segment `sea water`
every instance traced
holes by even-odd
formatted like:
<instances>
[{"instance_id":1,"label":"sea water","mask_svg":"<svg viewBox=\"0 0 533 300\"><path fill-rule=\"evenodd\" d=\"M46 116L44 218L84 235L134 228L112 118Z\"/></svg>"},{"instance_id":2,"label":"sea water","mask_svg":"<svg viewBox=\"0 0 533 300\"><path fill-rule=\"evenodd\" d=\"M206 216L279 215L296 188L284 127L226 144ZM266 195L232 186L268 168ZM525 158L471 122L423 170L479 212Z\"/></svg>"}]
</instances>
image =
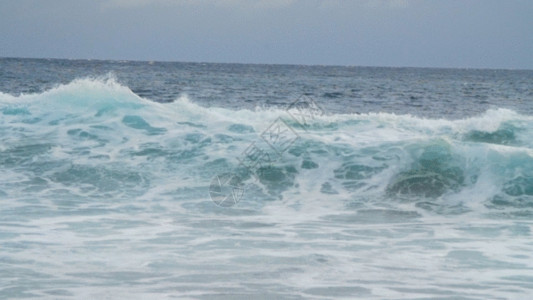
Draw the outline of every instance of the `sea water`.
<instances>
[{"instance_id":1,"label":"sea water","mask_svg":"<svg viewBox=\"0 0 533 300\"><path fill-rule=\"evenodd\" d=\"M68 60L0 59L0 298L89 299L329 299L338 298L401 299L527 299L533 291L533 71L218 64Z\"/></svg>"}]
</instances>

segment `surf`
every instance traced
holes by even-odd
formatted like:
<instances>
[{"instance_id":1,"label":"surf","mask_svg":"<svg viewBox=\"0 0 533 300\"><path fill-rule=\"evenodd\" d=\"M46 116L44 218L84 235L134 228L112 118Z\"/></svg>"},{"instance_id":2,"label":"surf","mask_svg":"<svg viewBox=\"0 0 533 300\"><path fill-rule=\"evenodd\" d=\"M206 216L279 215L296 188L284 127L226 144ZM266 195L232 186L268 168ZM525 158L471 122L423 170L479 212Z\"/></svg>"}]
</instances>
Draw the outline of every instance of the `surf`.
<instances>
[{"instance_id":1,"label":"surf","mask_svg":"<svg viewBox=\"0 0 533 300\"><path fill-rule=\"evenodd\" d=\"M493 108L480 115L457 120L430 119L387 113L349 114L324 114L313 119L303 131L283 106L235 110L219 107L204 107L183 95L171 103L159 103L139 96L113 78L83 78L41 93L17 95L0 94L0 131L1 135L0 164L5 171L0 190L7 196L21 196L25 191L34 189L46 193L63 190L80 197L155 197L162 194L187 192L190 198L203 199L210 180L219 173L232 172L240 174L248 187L245 198L275 201L291 195L313 195L329 201L371 201L387 203L412 203L427 210L437 207L460 205L467 211L477 209L518 211L533 208L533 118L508 109ZM279 118L293 129L298 139L276 162L252 172L239 164L239 159L251 144L264 142L260 135ZM5 184L9 176L26 185L11 188Z\"/></svg>"}]
</instances>

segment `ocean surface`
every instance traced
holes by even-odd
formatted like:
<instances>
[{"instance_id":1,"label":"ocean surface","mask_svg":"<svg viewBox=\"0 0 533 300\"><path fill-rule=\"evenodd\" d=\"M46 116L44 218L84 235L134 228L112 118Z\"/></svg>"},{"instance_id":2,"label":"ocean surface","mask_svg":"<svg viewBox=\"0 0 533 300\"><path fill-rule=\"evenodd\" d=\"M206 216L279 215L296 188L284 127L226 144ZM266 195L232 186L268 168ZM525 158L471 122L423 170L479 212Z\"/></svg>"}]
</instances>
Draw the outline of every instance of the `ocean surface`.
<instances>
[{"instance_id":1,"label":"ocean surface","mask_svg":"<svg viewBox=\"0 0 533 300\"><path fill-rule=\"evenodd\" d=\"M0 298L93 299L529 299L533 293L533 71L312 66L29 59L0 59Z\"/></svg>"}]
</instances>

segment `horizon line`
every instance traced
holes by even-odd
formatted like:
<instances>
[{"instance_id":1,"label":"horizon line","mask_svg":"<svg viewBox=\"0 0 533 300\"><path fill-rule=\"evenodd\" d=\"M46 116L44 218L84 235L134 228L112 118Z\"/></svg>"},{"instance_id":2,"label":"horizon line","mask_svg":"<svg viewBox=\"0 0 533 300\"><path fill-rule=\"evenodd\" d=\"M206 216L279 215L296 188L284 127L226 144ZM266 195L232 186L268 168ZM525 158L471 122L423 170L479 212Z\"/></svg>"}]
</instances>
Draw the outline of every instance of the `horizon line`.
<instances>
[{"instance_id":1,"label":"horizon line","mask_svg":"<svg viewBox=\"0 0 533 300\"><path fill-rule=\"evenodd\" d=\"M254 65L263 66L287 66L310 67L332 67L361 68L381 68L388 69L386 68L395 69L407 68L416 69L434 69L457 70L471 70L504 71L533 71L533 69L521 68L486 67L452 67L420 66L397 66L375 65L351 65L329 64L308 64L286 63L260 63L234 62L202 61L159 60L157 59L153 60L141 59L116 59L94 58L78 58L44 57L27 57L5 56L0 56L0 59L18 59L41 60L58 60L81 61L98 61L121 62L135 62L160 63L210 64Z\"/></svg>"}]
</instances>

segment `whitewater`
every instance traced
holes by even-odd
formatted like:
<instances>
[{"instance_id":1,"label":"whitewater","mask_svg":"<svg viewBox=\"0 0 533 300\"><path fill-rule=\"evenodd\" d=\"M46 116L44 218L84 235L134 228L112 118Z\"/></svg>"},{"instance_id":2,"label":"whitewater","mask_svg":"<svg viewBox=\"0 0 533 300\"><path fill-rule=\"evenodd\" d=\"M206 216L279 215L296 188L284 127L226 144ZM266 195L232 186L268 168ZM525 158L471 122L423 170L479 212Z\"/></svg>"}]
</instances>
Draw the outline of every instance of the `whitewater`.
<instances>
[{"instance_id":1,"label":"whitewater","mask_svg":"<svg viewBox=\"0 0 533 300\"><path fill-rule=\"evenodd\" d=\"M311 97L324 111L301 126L288 109L293 100L266 105L240 106L234 103L215 105L187 93L178 93L172 101L155 101L116 78L90 76L42 85L37 91L1 90L0 100L0 298L85 299L172 299L385 299L526 299L533 291L533 116L517 109L493 106L468 115L451 117L380 111L339 112L340 105ZM293 133L294 141L271 161L252 172L241 163L248 148L265 142L265 130L280 120ZM212 179L226 173L237 174L242 191L236 204L224 208L212 200Z\"/></svg>"}]
</instances>

